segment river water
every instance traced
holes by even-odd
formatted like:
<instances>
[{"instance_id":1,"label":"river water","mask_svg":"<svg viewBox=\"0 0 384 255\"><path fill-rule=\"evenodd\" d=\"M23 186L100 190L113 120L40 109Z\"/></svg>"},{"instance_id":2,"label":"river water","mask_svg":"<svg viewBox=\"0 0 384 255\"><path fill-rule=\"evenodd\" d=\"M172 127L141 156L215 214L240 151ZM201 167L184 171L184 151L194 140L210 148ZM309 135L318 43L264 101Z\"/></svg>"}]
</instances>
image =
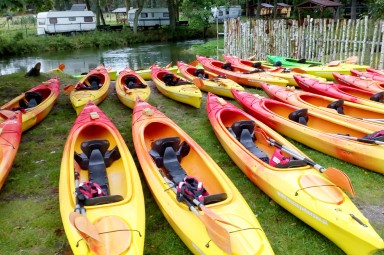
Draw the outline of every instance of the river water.
<instances>
[{"instance_id":1,"label":"river water","mask_svg":"<svg viewBox=\"0 0 384 255\"><path fill-rule=\"evenodd\" d=\"M0 59L0 75L13 73L18 71L22 71L26 72L32 68L37 62L41 62L41 71L44 72L57 67L61 63L65 63L65 72L69 74L77 74L88 71L100 64L107 66L119 71L128 66L132 69L136 70L141 69L146 69L155 63L161 66L165 66L171 62L175 65L178 60L189 62L196 59L195 54L187 51L193 45L206 43L204 40L190 40L188 41L169 43L170 42L143 44L126 48L86 49L69 52L51 52L28 56L21 56Z\"/></svg>"}]
</instances>

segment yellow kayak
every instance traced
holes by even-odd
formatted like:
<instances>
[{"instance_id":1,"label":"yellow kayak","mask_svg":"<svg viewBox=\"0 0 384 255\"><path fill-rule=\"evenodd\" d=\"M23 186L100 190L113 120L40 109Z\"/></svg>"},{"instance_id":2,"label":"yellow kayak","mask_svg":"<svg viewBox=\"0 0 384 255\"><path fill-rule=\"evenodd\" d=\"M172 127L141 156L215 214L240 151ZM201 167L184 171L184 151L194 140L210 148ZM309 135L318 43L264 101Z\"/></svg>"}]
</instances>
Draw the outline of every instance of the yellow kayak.
<instances>
[{"instance_id":1,"label":"yellow kayak","mask_svg":"<svg viewBox=\"0 0 384 255\"><path fill-rule=\"evenodd\" d=\"M192 106L196 108L200 108L202 98L202 94L199 88L193 83L180 76L176 75L165 69L160 68L157 66L152 66L152 79L155 83L156 87L163 95L172 99Z\"/></svg>"},{"instance_id":2,"label":"yellow kayak","mask_svg":"<svg viewBox=\"0 0 384 255\"><path fill-rule=\"evenodd\" d=\"M70 96L70 100L74 109L78 115L86 104L90 100L97 105L101 103L107 96L109 91L110 83L110 78L107 70L102 64L96 68L92 70L79 81L74 88L71 88Z\"/></svg>"},{"instance_id":3,"label":"yellow kayak","mask_svg":"<svg viewBox=\"0 0 384 255\"><path fill-rule=\"evenodd\" d=\"M89 254L143 254L145 235L145 215L144 200L140 178L133 159L122 137L116 127L100 109L90 101L83 109L75 121L68 135L64 149L61 164L59 187L59 197L61 218L67 238L74 254L84 255Z\"/></svg>"},{"instance_id":4,"label":"yellow kayak","mask_svg":"<svg viewBox=\"0 0 384 255\"><path fill-rule=\"evenodd\" d=\"M306 67L302 67L292 68L291 70L298 73L305 74L309 74L325 78L328 80L333 81L335 80L333 73L336 72L342 74L351 75L351 70L366 71L369 66L365 65L352 64L346 63L341 63L337 64L329 64L321 66Z\"/></svg>"},{"instance_id":5,"label":"yellow kayak","mask_svg":"<svg viewBox=\"0 0 384 255\"><path fill-rule=\"evenodd\" d=\"M232 89L243 90L245 89L242 86L232 80L225 77L222 77L216 74L194 66L185 63L179 60L177 63L180 73L188 80L192 82L195 78L201 79L202 83L198 87L203 91L210 92L222 96L233 98L233 96L230 90Z\"/></svg>"},{"instance_id":6,"label":"yellow kayak","mask_svg":"<svg viewBox=\"0 0 384 255\"><path fill-rule=\"evenodd\" d=\"M152 80L152 76L151 75L152 71L151 68L147 68L149 69L144 69L136 70L136 73L140 75L144 80ZM176 66L169 66L171 67L166 67L164 68L172 73L177 74L178 72L178 67Z\"/></svg>"},{"instance_id":7,"label":"yellow kayak","mask_svg":"<svg viewBox=\"0 0 384 255\"><path fill-rule=\"evenodd\" d=\"M132 122L132 136L137 156L149 187L160 209L174 230L193 254L210 254L215 255L234 254L238 255L253 254L273 254L271 247L262 229L253 213L238 190L214 161L193 139L171 120L155 108L143 101L138 100L133 111Z\"/></svg>"},{"instance_id":8,"label":"yellow kayak","mask_svg":"<svg viewBox=\"0 0 384 255\"><path fill-rule=\"evenodd\" d=\"M384 248L384 242L372 227L367 219L340 188L326 177L336 176L335 180L339 179L339 175L345 175L340 171L333 168L325 169L309 159L284 138L260 121L219 97L209 94L207 100L207 108L208 116L217 137L228 154L243 172L262 190L270 197L284 208L328 238L347 253L351 255L372 254L376 251ZM326 174L331 170L332 174ZM293 244L296 240L290 240Z\"/></svg>"},{"instance_id":9,"label":"yellow kayak","mask_svg":"<svg viewBox=\"0 0 384 255\"><path fill-rule=\"evenodd\" d=\"M151 91L149 86L145 80L139 75L134 71L128 68L126 68L120 72L118 78L116 79L116 83L115 88L118 99L125 105L132 109L133 109L135 102L138 97L145 101L148 100Z\"/></svg>"},{"instance_id":10,"label":"yellow kayak","mask_svg":"<svg viewBox=\"0 0 384 255\"><path fill-rule=\"evenodd\" d=\"M11 100L7 103L0 107L0 109L13 110L20 110L22 115L22 130L23 132L33 127L40 122L47 116L54 106L59 96L60 92L60 83L58 78L53 78L49 80L37 85L31 89L23 93Z\"/></svg>"}]
</instances>

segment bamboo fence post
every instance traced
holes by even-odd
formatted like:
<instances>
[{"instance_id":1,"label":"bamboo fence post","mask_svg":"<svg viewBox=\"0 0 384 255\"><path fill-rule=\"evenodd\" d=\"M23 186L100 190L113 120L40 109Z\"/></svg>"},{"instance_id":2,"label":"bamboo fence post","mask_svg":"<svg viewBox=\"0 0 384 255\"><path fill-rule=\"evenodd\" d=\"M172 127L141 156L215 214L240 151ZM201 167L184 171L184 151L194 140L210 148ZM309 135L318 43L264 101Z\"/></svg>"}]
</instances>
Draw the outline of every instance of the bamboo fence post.
<instances>
[{"instance_id":1,"label":"bamboo fence post","mask_svg":"<svg viewBox=\"0 0 384 255\"><path fill-rule=\"evenodd\" d=\"M384 55L384 35L383 37L384 29L384 24L381 24L381 37L382 35L381 48L380 59L378 69L383 69Z\"/></svg>"},{"instance_id":2,"label":"bamboo fence post","mask_svg":"<svg viewBox=\"0 0 384 255\"><path fill-rule=\"evenodd\" d=\"M354 36L353 51L353 55L356 55L356 53L358 42L358 34L360 23L360 19L358 19L357 18L356 23L354 31Z\"/></svg>"},{"instance_id":3,"label":"bamboo fence post","mask_svg":"<svg viewBox=\"0 0 384 255\"><path fill-rule=\"evenodd\" d=\"M360 53L361 58L359 62L360 63L364 63L365 51L367 38L368 30L368 16L365 16L364 21L364 36L363 41L361 55Z\"/></svg>"},{"instance_id":4,"label":"bamboo fence post","mask_svg":"<svg viewBox=\"0 0 384 255\"><path fill-rule=\"evenodd\" d=\"M374 26L374 30L373 35L371 47L370 56L369 65L372 66L373 66L374 60L374 54L375 50L378 31L379 24L377 23L379 22L375 22Z\"/></svg>"},{"instance_id":5,"label":"bamboo fence post","mask_svg":"<svg viewBox=\"0 0 384 255\"><path fill-rule=\"evenodd\" d=\"M351 28L352 24L352 20L350 20L352 19L348 20L346 28L346 33L345 44L344 53L345 51L344 58L342 59L346 59L350 53L349 53L350 35Z\"/></svg>"},{"instance_id":6,"label":"bamboo fence post","mask_svg":"<svg viewBox=\"0 0 384 255\"><path fill-rule=\"evenodd\" d=\"M346 21L344 18L341 24L341 38L339 38L339 42L340 41L338 50L339 52L339 60L341 60L345 57L342 56L343 52L343 50L344 46L343 48L345 42L346 26Z\"/></svg>"},{"instance_id":7,"label":"bamboo fence post","mask_svg":"<svg viewBox=\"0 0 384 255\"><path fill-rule=\"evenodd\" d=\"M332 59L334 60L336 58L337 46L337 39L339 31L339 23L340 23L338 19L336 22L336 27L334 37L333 44L333 48Z\"/></svg>"}]
</instances>

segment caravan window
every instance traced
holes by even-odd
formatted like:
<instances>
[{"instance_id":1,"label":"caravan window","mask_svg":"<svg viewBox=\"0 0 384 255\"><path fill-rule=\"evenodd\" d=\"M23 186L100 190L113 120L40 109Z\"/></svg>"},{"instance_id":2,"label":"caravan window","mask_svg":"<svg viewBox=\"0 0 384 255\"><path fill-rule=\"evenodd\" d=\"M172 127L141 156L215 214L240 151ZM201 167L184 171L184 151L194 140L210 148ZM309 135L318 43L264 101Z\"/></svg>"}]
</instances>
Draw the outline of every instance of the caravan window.
<instances>
[{"instance_id":1,"label":"caravan window","mask_svg":"<svg viewBox=\"0 0 384 255\"><path fill-rule=\"evenodd\" d=\"M39 19L38 22L39 25L45 25L45 20L43 19Z\"/></svg>"},{"instance_id":2,"label":"caravan window","mask_svg":"<svg viewBox=\"0 0 384 255\"><path fill-rule=\"evenodd\" d=\"M163 13L163 17L169 17L169 13Z\"/></svg>"},{"instance_id":3,"label":"caravan window","mask_svg":"<svg viewBox=\"0 0 384 255\"><path fill-rule=\"evenodd\" d=\"M220 9L218 17L219 16L223 16L223 10L222 12Z\"/></svg>"},{"instance_id":4,"label":"caravan window","mask_svg":"<svg viewBox=\"0 0 384 255\"><path fill-rule=\"evenodd\" d=\"M76 17L69 17L69 21L76 21Z\"/></svg>"},{"instance_id":5,"label":"caravan window","mask_svg":"<svg viewBox=\"0 0 384 255\"><path fill-rule=\"evenodd\" d=\"M148 17L148 13L141 13L141 18L147 18Z\"/></svg>"},{"instance_id":6,"label":"caravan window","mask_svg":"<svg viewBox=\"0 0 384 255\"><path fill-rule=\"evenodd\" d=\"M84 22L93 22L93 17L84 17Z\"/></svg>"},{"instance_id":7,"label":"caravan window","mask_svg":"<svg viewBox=\"0 0 384 255\"><path fill-rule=\"evenodd\" d=\"M57 24L57 18L49 18L49 23L52 24Z\"/></svg>"}]
</instances>

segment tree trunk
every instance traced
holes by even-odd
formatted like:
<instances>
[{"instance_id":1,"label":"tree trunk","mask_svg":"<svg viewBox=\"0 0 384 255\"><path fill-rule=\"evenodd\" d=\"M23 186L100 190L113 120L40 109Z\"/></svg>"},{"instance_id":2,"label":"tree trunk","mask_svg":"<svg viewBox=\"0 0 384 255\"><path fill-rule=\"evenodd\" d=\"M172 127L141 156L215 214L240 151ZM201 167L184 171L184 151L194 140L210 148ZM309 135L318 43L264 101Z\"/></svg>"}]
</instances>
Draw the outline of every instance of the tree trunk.
<instances>
[{"instance_id":1,"label":"tree trunk","mask_svg":"<svg viewBox=\"0 0 384 255\"><path fill-rule=\"evenodd\" d=\"M96 0L96 25L99 26L100 26L100 14L99 10L100 8L100 4L99 0Z\"/></svg>"},{"instance_id":2,"label":"tree trunk","mask_svg":"<svg viewBox=\"0 0 384 255\"><path fill-rule=\"evenodd\" d=\"M138 6L138 10L135 12L134 23L133 32L136 33L137 33L138 23L138 19L141 12L143 8L144 4L144 0L138 0L137 2Z\"/></svg>"},{"instance_id":3,"label":"tree trunk","mask_svg":"<svg viewBox=\"0 0 384 255\"><path fill-rule=\"evenodd\" d=\"M351 18L352 20L356 20L357 16L356 18L356 0L352 0L351 3Z\"/></svg>"},{"instance_id":4,"label":"tree trunk","mask_svg":"<svg viewBox=\"0 0 384 255\"><path fill-rule=\"evenodd\" d=\"M176 5L174 0L167 0L168 4L169 15L170 21L170 31L172 36L173 36L175 31L176 25L176 9Z\"/></svg>"},{"instance_id":5,"label":"tree trunk","mask_svg":"<svg viewBox=\"0 0 384 255\"><path fill-rule=\"evenodd\" d=\"M85 4L86 4L88 10L91 10L91 5L89 0L85 0ZM51 0L53 1L55 0Z\"/></svg>"}]
</instances>

